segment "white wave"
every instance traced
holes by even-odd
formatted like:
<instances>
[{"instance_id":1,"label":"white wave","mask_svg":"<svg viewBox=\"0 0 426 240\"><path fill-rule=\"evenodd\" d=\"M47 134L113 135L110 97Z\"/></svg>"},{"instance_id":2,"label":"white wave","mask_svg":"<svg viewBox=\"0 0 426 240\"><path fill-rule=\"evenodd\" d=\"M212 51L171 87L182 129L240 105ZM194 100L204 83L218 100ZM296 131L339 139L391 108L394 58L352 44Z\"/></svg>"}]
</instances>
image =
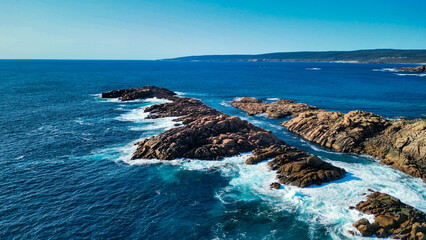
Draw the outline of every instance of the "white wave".
<instances>
[{"instance_id":1,"label":"white wave","mask_svg":"<svg viewBox=\"0 0 426 240\"><path fill-rule=\"evenodd\" d=\"M93 123L89 123L84 121L80 119L78 119L73 121L81 125L93 125Z\"/></svg>"},{"instance_id":2,"label":"white wave","mask_svg":"<svg viewBox=\"0 0 426 240\"><path fill-rule=\"evenodd\" d=\"M168 103L172 103L172 101L167 99L158 98L154 97L155 98L151 98L143 99L143 102L150 103L159 104Z\"/></svg>"},{"instance_id":3,"label":"white wave","mask_svg":"<svg viewBox=\"0 0 426 240\"><path fill-rule=\"evenodd\" d=\"M323 149L308 141L303 139L301 139L301 142L303 142L303 145L307 146L318 152L332 153L338 155L342 155L345 154L340 152L329 150L327 150Z\"/></svg>"},{"instance_id":4,"label":"white wave","mask_svg":"<svg viewBox=\"0 0 426 240\"><path fill-rule=\"evenodd\" d=\"M322 70L322 68L305 68L306 70L310 70L317 71Z\"/></svg>"},{"instance_id":5,"label":"white wave","mask_svg":"<svg viewBox=\"0 0 426 240\"><path fill-rule=\"evenodd\" d=\"M231 178L228 186L218 191L215 196L224 204L242 201L250 201L259 200L279 210L286 211L297 215L298 220L307 222L312 226L325 226L333 239L340 239L344 236L351 239L369 239L350 235L347 230L356 231L351 224L364 217L373 222L373 216L362 214L356 210L350 210L348 206L353 206L366 198L361 194L367 192L368 188L393 195L402 201L423 211L426 211L426 194L423 190L426 186L420 179L414 179L400 172L375 162L363 163L349 163L324 159L336 166L346 169L348 175L340 180L318 186L313 186L306 188L284 185L278 190L270 190L269 185L277 180L275 171L268 170L267 161L254 165L247 165L243 162L252 154L247 153L232 157L225 158L221 161L210 161L181 159L169 161L165 160L147 160L141 159L131 160L131 154L137 149L133 142L122 148L123 155L119 160L131 165L168 164L175 165L178 169L186 171L218 171L222 176Z\"/></svg>"},{"instance_id":6,"label":"white wave","mask_svg":"<svg viewBox=\"0 0 426 240\"><path fill-rule=\"evenodd\" d=\"M350 235L347 230L354 230L352 224L360 218L365 217L372 221L372 216L362 214L355 210L348 209L349 206L353 206L360 201L366 199L361 194L369 188L390 194L398 198L402 201L423 211L426 211L426 194L424 190L426 186L420 179L415 179L389 167L381 165L376 161L357 161L363 163L350 163L325 159L324 160L344 169L348 172L346 178L319 186L314 186L307 188L302 188L291 186L284 186L278 190L270 190L269 185L277 180L275 171L268 170L267 161L254 165L247 165L243 162L252 154L247 153L232 157L225 158L221 161L211 161L180 159L171 161L138 159L130 160L137 148L136 144L140 139L123 146L106 150L103 154L107 155L111 152L119 153L119 157L114 157L115 161L131 165L166 164L176 165L177 170L190 171L218 171L222 176L231 178L228 186L217 192L216 196L224 205L231 202L259 200L270 205L270 207L296 214L298 219L307 222L312 226L325 226L333 239L340 239L344 236L350 238L369 239ZM140 130L148 131L153 130L151 134L157 134L161 131L175 126L174 118L145 119L147 115L144 111L146 107L142 107L128 111L121 115L118 120L138 123L134 128L140 127ZM307 144L315 150L330 153L343 154L321 149L303 140ZM250 122L265 125L262 121L254 120L250 117ZM362 156L349 156L355 158L362 158Z\"/></svg>"},{"instance_id":7,"label":"white wave","mask_svg":"<svg viewBox=\"0 0 426 240\"><path fill-rule=\"evenodd\" d=\"M396 73L396 75L401 76L415 76L422 77L426 77L426 74L422 73L403 73L405 74L401 73Z\"/></svg>"},{"instance_id":8,"label":"white wave","mask_svg":"<svg viewBox=\"0 0 426 240\"><path fill-rule=\"evenodd\" d=\"M24 155L14 158L16 160L22 159L26 156Z\"/></svg>"},{"instance_id":9,"label":"white wave","mask_svg":"<svg viewBox=\"0 0 426 240\"><path fill-rule=\"evenodd\" d=\"M384 118L387 120L394 121L396 121L403 120L399 117L391 117L393 118L389 117Z\"/></svg>"},{"instance_id":10,"label":"white wave","mask_svg":"<svg viewBox=\"0 0 426 240\"><path fill-rule=\"evenodd\" d=\"M380 69L374 69L371 71L375 71L388 72L397 72L401 71L394 68L382 68Z\"/></svg>"},{"instance_id":11,"label":"white wave","mask_svg":"<svg viewBox=\"0 0 426 240\"><path fill-rule=\"evenodd\" d=\"M272 101L277 101L281 99L279 98L267 98L267 100Z\"/></svg>"},{"instance_id":12,"label":"white wave","mask_svg":"<svg viewBox=\"0 0 426 240\"><path fill-rule=\"evenodd\" d=\"M242 155L237 157L228 158L221 162L220 170L225 172L227 176L236 176L230 181L230 185L217 194L217 198L225 204L231 201L247 201L259 199L269 203L271 207L293 212L297 212L299 220L311 222L312 225L322 225L328 227L333 239L340 239L342 235L350 238L354 238L347 230L355 230L352 225L356 221L364 217L373 222L373 216L362 214L356 210L349 210L348 206L353 206L366 197L362 195L369 188L390 194L400 199L406 203L424 211L426 207L426 194L423 190L426 186L420 179L413 179L400 172L374 162L369 164L339 162L323 159L339 167L345 168L348 173L346 177L340 180L322 185L305 188L290 186L284 186L278 190L270 190L268 185L276 180L276 173L268 169L266 161L256 165L245 165L244 160L250 155ZM201 164L209 169L213 163L192 162L182 165ZM231 162L231 166L222 164ZM228 171L233 171L232 175Z\"/></svg>"},{"instance_id":13,"label":"white wave","mask_svg":"<svg viewBox=\"0 0 426 240\"><path fill-rule=\"evenodd\" d=\"M229 102L229 101L222 100L219 104L226 107L232 107L232 106Z\"/></svg>"},{"instance_id":14,"label":"white wave","mask_svg":"<svg viewBox=\"0 0 426 240\"><path fill-rule=\"evenodd\" d=\"M165 131L170 129L181 125L181 122L179 122L173 121L179 117L164 117L166 118L150 119L145 119L142 124L130 127L130 130L137 131L146 131L161 130Z\"/></svg>"},{"instance_id":15,"label":"white wave","mask_svg":"<svg viewBox=\"0 0 426 240\"><path fill-rule=\"evenodd\" d=\"M146 106L142 107L141 107L134 109L133 109L115 118L116 120L123 121L128 121L136 123L140 123L144 121L149 114L149 112L145 112L145 109L148 107Z\"/></svg>"},{"instance_id":16,"label":"white wave","mask_svg":"<svg viewBox=\"0 0 426 240\"><path fill-rule=\"evenodd\" d=\"M183 96L188 94L184 92L174 91L177 95L178 96Z\"/></svg>"},{"instance_id":17,"label":"white wave","mask_svg":"<svg viewBox=\"0 0 426 240\"><path fill-rule=\"evenodd\" d=\"M244 97L236 97L232 100L235 101L239 101Z\"/></svg>"}]
</instances>

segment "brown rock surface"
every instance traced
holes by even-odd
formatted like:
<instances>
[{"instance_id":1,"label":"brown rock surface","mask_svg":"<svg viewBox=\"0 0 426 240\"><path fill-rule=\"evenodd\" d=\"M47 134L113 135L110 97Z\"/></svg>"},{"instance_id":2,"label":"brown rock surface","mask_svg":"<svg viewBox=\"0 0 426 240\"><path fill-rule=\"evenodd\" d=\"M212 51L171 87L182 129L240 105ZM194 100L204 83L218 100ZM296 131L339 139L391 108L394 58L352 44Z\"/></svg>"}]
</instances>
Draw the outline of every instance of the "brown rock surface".
<instances>
[{"instance_id":1,"label":"brown rock surface","mask_svg":"<svg viewBox=\"0 0 426 240\"><path fill-rule=\"evenodd\" d=\"M137 151L134 153L133 158L157 159L170 160L180 158L191 158L207 160L221 159L227 156L233 156L243 152L248 152L257 147L265 147L274 144L284 144L281 140L264 130L238 118L222 114L220 115L209 115L193 121L183 126L171 129L160 134L144 140L139 143Z\"/></svg>"},{"instance_id":2,"label":"brown rock surface","mask_svg":"<svg viewBox=\"0 0 426 240\"><path fill-rule=\"evenodd\" d=\"M344 177L346 173L344 169L336 167L328 163L323 161L316 156L308 154L297 148L286 145L273 145L267 148L254 149L253 154L254 156L246 160L246 164L254 164L264 160L271 159L268 163L269 167L273 170L277 170L277 176L280 183L301 187L305 187L316 184L316 185L320 185L321 183L333 181Z\"/></svg>"},{"instance_id":3,"label":"brown rock surface","mask_svg":"<svg viewBox=\"0 0 426 240\"><path fill-rule=\"evenodd\" d=\"M250 97L245 97L237 101L233 101L232 104L235 107L240 109L244 111L249 115L253 115L258 114L265 113L271 118L281 118L293 115L294 116L301 112L310 111L316 111L320 110L316 107L312 106L302 103L295 103L294 101L290 100L283 99L276 101L272 103L265 103L258 99Z\"/></svg>"},{"instance_id":4,"label":"brown rock surface","mask_svg":"<svg viewBox=\"0 0 426 240\"><path fill-rule=\"evenodd\" d=\"M345 114L338 112L304 112L289 121L283 123L282 125L288 128L288 130L296 133L300 135L304 138L325 147L341 152L360 152L359 146L365 139L372 136L376 133L381 131L390 125L389 121L377 115L367 112L357 110Z\"/></svg>"},{"instance_id":5,"label":"brown rock surface","mask_svg":"<svg viewBox=\"0 0 426 240\"><path fill-rule=\"evenodd\" d=\"M403 71L418 72L426 72L426 65L419 65L421 66L413 67L408 67L398 68L397 70Z\"/></svg>"},{"instance_id":6,"label":"brown rock surface","mask_svg":"<svg viewBox=\"0 0 426 240\"><path fill-rule=\"evenodd\" d=\"M380 163L389 165L393 168L397 169L416 177L426 180L426 119L417 119L415 120L406 120L393 122L392 125L378 135L369 139L363 143L362 152L382 159Z\"/></svg>"},{"instance_id":7,"label":"brown rock surface","mask_svg":"<svg viewBox=\"0 0 426 240\"><path fill-rule=\"evenodd\" d=\"M356 110L346 114L339 112L331 112L323 111L308 105L298 105L291 101L287 100L282 100L272 103L264 103L254 98L244 98L239 101L233 103L233 106L242 109L251 113L259 112L261 110L272 117L283 117L293 115L292 119L281 124L289 129L288 130L297 134L307 140L340 152L361 153L380 158L382 164L390 165L394 168L402 171L415 177L419 177L426 181L426 126L425 119L393 121L387 120L380 116L368 112ZM262 105L264 110L260 107L254 108L252 104Z\"/></svg>"},{"instance_id":8,"label":"brown rock surface","mask_svg":"<svg viewBox=\"0 0 426 240\"><path fill-rule=\"evenodd\" d=\"M177 117L176 121L182 121L184 125L166 131L160 134L144 140L138 143L138 147L132 158L158 159L169 160L181 158L192 158L204 160L217 160L227 156L233 156L245 152L253 151L253 157L247 160L246 164L253 164L273 158L270 164L271 168L277 171L279 182L304 187L331 181L341 178L345 175L345 171L308 154L297 148L291 147L268 131L254 125L235 116L229 116L205 105L201 101L190 98L178 98L170 90L153 87L146 87L141 89L136 89L113 91L101 96L106 97L118 97L131 96L124 99L139 96L143 98L147 97L167 98L173 102L150 106L145 111L150 113L148 118ZM245 100L254 103L253 99Z\"/></svg>"},{"instance_id":9,"label":"brown rock surface","mask_svg":"<svg viewBox=\"0 0 426 240\"><path fill-rule=\"evenodd\" d=\"M374 214L374 223L370 223L367 219L364 218L354 223L353 226L358 229L363 236L371 236L375 234L378 238L389 237L399 239L412 239L414 240L425 239L426 233L426 214L414 208L403 203L396 198L384 193L374 192L369 195L366 201L362 201L356 205L356 209L367 214Z\"/></svg>"}]
</instances>

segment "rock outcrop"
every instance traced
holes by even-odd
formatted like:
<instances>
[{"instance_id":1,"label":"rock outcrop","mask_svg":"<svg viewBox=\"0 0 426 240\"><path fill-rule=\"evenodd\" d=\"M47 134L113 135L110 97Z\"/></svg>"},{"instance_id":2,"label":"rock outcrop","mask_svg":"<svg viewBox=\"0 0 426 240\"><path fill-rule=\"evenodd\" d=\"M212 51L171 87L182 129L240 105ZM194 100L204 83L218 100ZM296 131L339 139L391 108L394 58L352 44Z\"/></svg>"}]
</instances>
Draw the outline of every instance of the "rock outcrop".
<instances>
[{"instance_id":1,"label":"rock outcrop","mask_svg":"<svg viewBox=\"0 0 426 240\"><path fill-rule=\"evenodd\" d=\"M102 95L102 97L119 97L124 100L150 97L165 98L171 100L171 102L150 106L144 110L150 113L147 118L179 117L174 121L182 121L183 125L166 131L160 134L139 142L133 158L172 160L172 159L187 158L205 160L218 160L228 156L234 156L244 152L253 152L253 156L247 160L246 164L254 164L264 160L273 159L269 162L270 168L277 171L277 176L280 183L293 185L301 187L307 187L314 184L320 185L321 183L335 180L345 176L345 170L334 166L321 160L317 156L310 155L297 148L289 146L270 132L235 116L229 116L207 106L197 99L178 97L169 90L150 86L139 89L133 89L113 91ZM273 184L274 188L279 188L278 184Z\"/></svg>"},{"instance_id":2,"label":"rock outcrop","mask_svg":"<svg viewBox=\"0 0 426 240\"><path fill-rule=\"evenodd\" d=\"M416 72L421 73L426 72L426 65L419 65L421 66L413 67L409 67L397 68L397 70L403 71Z\"/></svg>"},{"instance_id":3,"label":"rock outcrop","mask_svg":"<svg viewBox=\"0 0 426 240\"><path fill-rule=\"evenodd\" d=\"M380 238L390 237L394 239L403 239L422 240L426 239L426 214L414 208L403 203L396 198L384 193L374 192L369 195L366 201L362 201L356 205L356 209L365 214L374 214L374 222L370 223L368 220L364 218L357 221L352 225L364 236L370 236L375 235Z\"/></svg>"},{"instance_id":4,"label":"rock outcrop","mask_svg":"<svg viewBox=\"0 0 426 240\"><path fill-rule=\"evenodd\" d=\"M101 98L119 98L123 101L133 100L137 99L152 98L156 97L157 98L169 99L171 97L177 95L174 92L167 89L154 86L145 86L141 88L127 89L115 90L101 94Z\"/></svg>"},{"instance_id":5,"label":"rock outcrop","mask_svg":"<svg viewBox=\"0 0 426 240\"><path fill-rule=\"evenodd\" d=\"M426 119L417 119L415 120L408 120L396 121L390 126L378 135L367 140L362 143L362 153L377 157L380 159L382 164L390 165L392 168L400 170L413 176L426 180Z\"/></svg>"},{"instance_id":6,"label":"rock outcrop","mask_svg":"<svg viewBox=\"0 0 426 240\"><path fill-rule=\"evenodd\" d=\"M320 110L316 107L312 106L302 103L296 103L291 100L282 99L271 103L265 103L258 99L250 97L244 97L237 101L233 101L232 104L235 107L240 109L244 111L249 115L253 115L265 113L271 118L281 118L289 116L294 116L301 112L312 111L316 111Z\"/></svg>"},{"instance_id":7,"label":"rock outcrop","mask_svg":"<svg viewBox=\"0 0 426 240\"><path fill-rule=\"evenodd\" d=\"M371 113L357 110L359 111L352 111L346 114L338 112L305 112L300 114L287 122L282 123L283 126L287 127L289 131L299 134L305 139L331 149L341 152L360 152L360 144L368 138L379 132L380 132L390 125L389 121L377 115Z\"/></svg>"},{"instance_id":8,"label":"rock outcrop","mask_svg":"<svg viewBox=\"0 0 426 240\"><path fill-rule=\"evenodd\" d=\"M352 111L346 114L339 112L329 112L307 105L297 105L288 100L282 100L272 103L264 103L254 98L243 98L237 102L233 102L233 106L241 109L249 113L257 113L261 111L266 112L272 106L281 106L279 107L274 107L274 113L272 117L293 115L292 119L282 123L288 130L297 134L307 140L328 148L341 152L367 154L381 159L381 163L402 171L415 177L419 177L426 181L426 132L425 119L392 121L386 119L380 116L364 111Z\"/></svg>"},{"instance_id":9,"label":"rock outcrop","mask_svg":"<svg viewBox=\"0 0 426 240\"><path fill-rule=\"evenodd\" d=\"M284 144L282 141L262 128L257 127L237 117L231 117L224 114L219 115L211 115L205 116L191 122L186 125L168 130L156 136L144 140L139 143L137 151L134 153L133 158L156 159L170 160L180 158L186 158L208 160L217 160L227 156L233 156L244 152L248 152L257 147L266 147L272 144Z\"/></svg>"}]
</instances>

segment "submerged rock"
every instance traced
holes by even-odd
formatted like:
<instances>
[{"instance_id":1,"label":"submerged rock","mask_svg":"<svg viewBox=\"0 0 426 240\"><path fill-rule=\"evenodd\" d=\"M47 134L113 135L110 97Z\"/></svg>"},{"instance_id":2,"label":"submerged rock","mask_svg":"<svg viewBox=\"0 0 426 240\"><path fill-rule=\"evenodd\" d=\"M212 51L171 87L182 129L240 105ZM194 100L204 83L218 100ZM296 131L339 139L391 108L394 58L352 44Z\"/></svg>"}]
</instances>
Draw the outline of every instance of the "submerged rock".
<instances>
[{"instance_id":1,"label":"submerged rock","mask_svg":"<svg viewBox=\"0 0 426 240\"><path fill-rule=\"evenodd\" d=\"M132 158L172 160L182 158L187 158L205 160L218 160L228 156L234 156L244 152L253 152L253 156L246 161L247 164L255 164L261 161L271 159L269 165L273 170L277 170L277 177L281 183L304 187L331 181L341 178L345 175L345 170L335 167L328 163L324 162L316 156L310 155L295 147L291 147L268 131L252 124L235 116L229 116L207 106L197 99L178 97L171 91L151 86L138 89L127 89L110 92L102 95L102 97L119 97L123 100L151 97L164 98L171 100L171 102L150 106L144 110L149 113L148 118L178 117L174 121L182 122L183 125L166 131L162 133L139 142L137 149ZM249 98L242 101L255 104L259 101ZM276 188L280 183L271 185Z\"/></svg>"},{"instance_id":2,"label":"submerged rock","mask_svg":"<svg viewBox=\"0 0 426 240\"><path fill-rule=\"evenodd\" d=\"M398 199L387 194L378 192L374 192L369 195L366 201L362 201L356 205L356 209L365 214L374 214L374 222L370 223L367 219L364 218L357 221L352 225L364 236L370 236L375 235L380 238L389 237L396 239L405 239L422 240L426 238L426 214L414 208L403 203Z\"/></svg>"},{"instance_id":3,"label":"submerged rock","mask_svg":"<svg viewBox=\"0 0 426 240\"><path fill-rule=\"evenodd\" d=\"M399 68L396 70L405 71L416 72L423 73L421 72L426 72L426 65L419 65L421 66L413 67L407 67Z\"/></svg>"}]
</instances>

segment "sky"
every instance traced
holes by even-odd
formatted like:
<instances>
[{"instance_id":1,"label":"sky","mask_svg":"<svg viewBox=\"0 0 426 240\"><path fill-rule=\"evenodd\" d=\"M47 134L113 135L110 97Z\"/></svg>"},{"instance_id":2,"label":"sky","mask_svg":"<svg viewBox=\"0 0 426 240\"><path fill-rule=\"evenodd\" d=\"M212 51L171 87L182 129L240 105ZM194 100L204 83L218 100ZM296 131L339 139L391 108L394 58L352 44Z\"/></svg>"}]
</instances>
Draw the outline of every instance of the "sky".
<instances>
[{"instance_id":1,"label":"sky","mask_svg":"<svg viewBox=\"0 0 426 240\"><path fill-rule=\"evenodd\" d=\"M220 54L255 54L275 52L303 51L351 50L384 48L407 49L426 49L426 1L401 0L332 0L328 1L310 0L299 1L275 0L252 1L248 0L219 0L215 1L175 0L156 0L152 1L134 0L0 0L0 59L135 59L148 60L193 55Z\"/></svg>"}]
</instances>

